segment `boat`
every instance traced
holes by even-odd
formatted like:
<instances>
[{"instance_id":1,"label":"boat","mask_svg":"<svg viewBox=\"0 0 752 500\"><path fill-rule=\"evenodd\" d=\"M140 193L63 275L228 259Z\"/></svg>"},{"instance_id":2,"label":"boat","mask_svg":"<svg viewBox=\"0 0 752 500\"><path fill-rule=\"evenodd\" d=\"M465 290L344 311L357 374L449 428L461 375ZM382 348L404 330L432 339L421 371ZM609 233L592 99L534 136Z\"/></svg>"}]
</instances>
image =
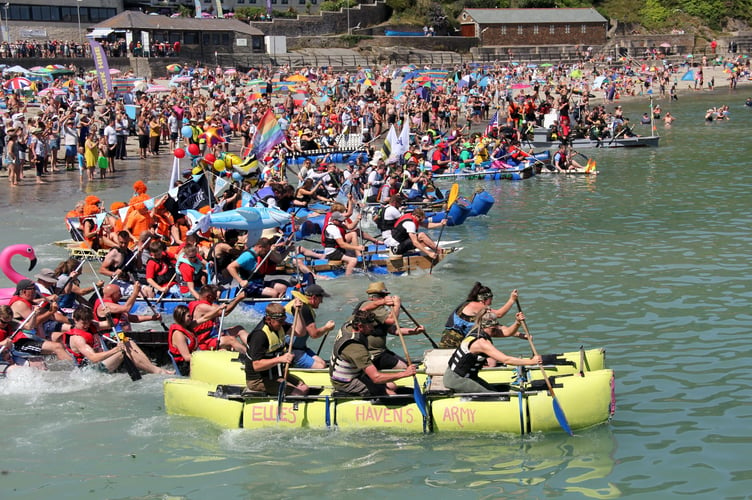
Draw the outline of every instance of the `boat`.
<instances>
[{"instance_id":1,"label":"boat","mask_svg":"<svg viewBox=\"0 0 752 500\"><path fill-rule=\"evenodd\" d=\"M527 165L505 168L489 168L483 169L461 168L456 168L449 172L433 175L433 179L444 179L457 180L461 179L476 180L521 180L530 178L534 176L536 171L532 164L525 164Z\"/></svg>"},{"instance_id":2,"label":"boat","mask_svg":"<svg viewBox=\"0 0 752 500\"><path fill-rule=\"evenodd\" d=\"M336 147L316 149L299 152L294 152L286 155L286 160L288 164L297 165L301 164L307 159L311 160L314 164L319 160L327 158L329 162L336 163L346 163L360 159L363 163L367 163L369 159L368 152L361 146L355 147Z\"/></svg>"},{"instance_id":3,"label":"boat","mask_svg":"<svg viewBox=\"0 0 752 500\"><path fill-rule=\"evenodd\" d=\"M556 432L562 430L554 408L553 400L539 371L523 368L507 372L515 375L507 382L494 383L497 392L478 394L455 393L435 383L433 379L443 374L427 372L419 397L426 404L417 405L413 388L403 386L395 396L361 397L341 394L326 385L316 386L306 381L312 391L308 396L286 396L280 403L277 397L258 393L244 393L244 386L209 383L194 377L186 379L167 379L164 383L164 401L167 414L203 418L222 427L254 429L269 427L297 428L380 429L403 432L484 432L526 434L537 432ZM614 376L612 369L599 369L590 371L549 375L549 382L555 387L557 406L566 415L567 423L573 431L608 422L615 411Z\"/></svg>"},{"instance_id":4,"label":"boat","mask_svg":"<svg viewBox=\"0 0 752 500\"><path fill-rule=\"evenodd\" d=\"M589 138L572 138L567 141L567 145L571 145L574 149L611 148L657 147L661 136L653 135L649 136L636 136L632 137L620 136L598 140L594 140ZM548 135L548 129L541 127L535 127L532 132L527 137L522 139L522 144L536 149L543 148L549 149L553 148L557 148L562 143L557 140L551 140Z\"/></svg>"},{"instance_id":5,"label":"boat","mask_svg":"<svg viewBox=\"0 0 752 500\"><path fill-rule=\"evenodd\" d=\"M567 175L582 176L580 175L589 176L594 176L599 174L599 171L593 169L589 169L585 167L581 168L565 170L566 171L560 171L555 169L551 169L542 165L536 167L536 173L540 175Z\"/></svg>"},{"instance_id":6,"label":"boat","mask_svg":"<svg viewBox=\"0 0 752 500\"><path fill-rule=\"evenodd\" d=\"M243 358L241 354L231 351L197 351L192 354L190 378L212 385L243 385L245 381ZM582 348L576 351L543 355L547 373L560 375L605 369L605 350L600 348L586 349ZM424 366L418 373L418 378L421 383L426 382L427 373L443 372L454 349L430 349L425 352L423 360ZM302 379L309 385L329 385L328 369L303 369L293 368L290 372ZM494 383L510 382L513 378L515 369L508 367L483 368L483 378ZM407 378L398 383L411 383Z\"/></svg>"}]
</instances>

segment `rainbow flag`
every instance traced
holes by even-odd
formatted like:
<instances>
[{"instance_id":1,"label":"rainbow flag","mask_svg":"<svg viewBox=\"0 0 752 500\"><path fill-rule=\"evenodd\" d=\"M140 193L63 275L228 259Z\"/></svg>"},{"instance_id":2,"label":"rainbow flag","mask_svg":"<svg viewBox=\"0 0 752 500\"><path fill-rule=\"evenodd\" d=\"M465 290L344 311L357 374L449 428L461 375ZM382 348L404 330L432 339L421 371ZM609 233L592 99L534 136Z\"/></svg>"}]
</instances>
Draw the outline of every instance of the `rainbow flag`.
<instances>
[{"instance_id":1,"label":"rainbow flag","mask_svg":"<svg viewBox=\"0 0 752 500\"><path fill-rule=\"evenodd\" d=\"M263 156L275 146L285 141L286 137L284 132L279 125L275 116L271 110L267 110L258 125L252 144L252 153L259 157Z\"/></svg>"}]
</instances>

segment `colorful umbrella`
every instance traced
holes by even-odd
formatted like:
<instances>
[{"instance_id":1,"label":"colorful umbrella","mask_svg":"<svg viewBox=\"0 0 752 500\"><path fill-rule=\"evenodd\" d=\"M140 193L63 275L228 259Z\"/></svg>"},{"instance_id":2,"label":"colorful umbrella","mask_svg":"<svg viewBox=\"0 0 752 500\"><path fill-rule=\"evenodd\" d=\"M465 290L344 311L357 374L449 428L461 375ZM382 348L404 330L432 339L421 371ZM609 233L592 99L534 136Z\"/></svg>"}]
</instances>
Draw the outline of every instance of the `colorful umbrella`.
<instances>
[{"instance_id":1,"label":"colorful umbrella","mask_svg":"<svg viewBox=\"0 0 752 500\"><path fill-rule=\"evenodd\" d=\"M182 70L182 66L178 64L171 64L166 66L167 71L168 71L172 73L177 73L181 71Z\"/></svg>"},{"instance_id":2,"label":"colorful umbrella","mask_svg":"<svg viewBox=\"0 0 752 500\"><path fill-rule=\"evenodd\" d=\"M40 96L46 96L50 95L55 96L60 96L65 95L68 93L66 91L60 88L47 88L38 92L39 97Z\"/></svg>"},{"instance_id":3,"label":"colorful umbrella","mask_svg":"<svg viewBox=\"0 0 752 500\"><path fill-rule=\"evenodd\" d=\"M225 75L233 74L237 74L237 70L234 68L229 68L223 71Z\"/></svg>"},{"instance_id":4,"label":"colorful umbrella","mask_svg":"<svg viewBox=\"0 0 752 500\"><path fill-rule=\"evenodd\" d=\"M70 79L63 83L62 84L63 87L68 87L81 86L85 85L85 81L81 79Z\"/></svg>"},{"instance_id":5,"label":"colorful umbrella","mask_svg":"<svg viewBox=\"0 0 752 500\"><path fill-rule=\"evenodd\" d=\"M531 87L531 85L522 83L515 83L517 84L512 84L511 87L513 89L522 89Z\"/></svg>"},{"instance_id":6,"label":"colorful umbrella","mask_svg":"<svg viewBox=\"0 0 752 500\"><path fill-rule=\"evenodd\" d=\"M264 85L266 84L265 80L261 79L254 79L247 82L246 85L250 86L255 85Z\"/></svg>"},{"instance_id":7,"label":"colorful umbrella","mask_svg":"<svg viewBox=\"0 0 752 500\"><path fill-rule=\"evenodd\" d=\"M295 74L287 78L287 81L292 82L307 82L308 78L303 75L299 74Z\"/></svg>"},{"instance_id":8,"label":"colorful umbrella","mask_svg":"<svg viewBox=\"0 0 752 500\"><path fill-rule=\"evenodd\" d=\"M5 89L16 90L23 89L31 87L31 81L24 77L16 77L7 81L4 85Z\"/></svg>"},{"instance_id":9,"label":"colorful umbrella","mask_svg":"<svg viewBox=\"0 0 752 500\"><path fill-rule=\"evenodd\" d=\"M365 86L368 87L374 87L372 86L378 85L374 81L368 78L361 83Z\"/></svg>"},{"instance_id":10,"label":"colorful umbrella","mask_svg":"<svg viewBox=\"0 0 752 500\"><path fill-rule=\"evenodd\" d=\"M144 91L147 93L170 92L171 89L162 85L151 85Z\"/></svg>"}]
</instances>

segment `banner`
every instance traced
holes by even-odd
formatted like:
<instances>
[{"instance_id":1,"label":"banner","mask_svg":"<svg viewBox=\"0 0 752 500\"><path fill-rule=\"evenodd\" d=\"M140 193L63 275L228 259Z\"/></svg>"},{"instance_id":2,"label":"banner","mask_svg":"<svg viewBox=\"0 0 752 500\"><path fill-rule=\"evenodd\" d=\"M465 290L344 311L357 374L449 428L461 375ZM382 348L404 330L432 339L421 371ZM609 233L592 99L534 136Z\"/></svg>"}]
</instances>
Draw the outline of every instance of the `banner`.
<instances>
[{"instance_id":1,"label":"banner","mask_svg":"<svg viewBox=\"0 0 752 500\"><path fill-rule=\"evenodd\" d=\"M211 193L207 177L206 175L199 175L177 187L177 192L176 199L168 198L164 204L167 210L177 217L181 211L188 210L199 210L204 207L211 206Z\"/></svg>"},{"instance_id":2,"label":"banner","mask_svg":"<svg viewBox=\"0 0 752 500\"><path fill-rule=\"evenodd\" d=\"M267 15L269 18L270 21L272 17L272 4L271 0L266 0L266 11Z\"/></svg>"},{"instance_id":3,"label":"banner","mask_svg":"<svg viewBox=\"0 0 752 500\"><path fill-rule=\"evenodd\" d=\"M216 4L217 10L216 14L217 18L224 18L223 8L222 7L221 0L216 0Z\"/></svg>"},{"instance_id":4,"label":"banner","mask_svg":"<svg viewBox=\"0 0 752 500\"><path fill-rule=\"evenodd\" d=\"M103 48L97 41L92 38L89 38L89 42L97 76L99 80L100 88L103 94L106 92L109 93L113 92L112 80L109 69L107 58Z\"/></svg>"},{"instance_id":5,"label":"banner","mask_svg":"<svg viewBox=\"0 0 752 500\"><path fill-rule=\"evenodd\" d=\"M202 11L201 0L194 0L195 12L195 17L198 18L202 18Z\"/></svg>"}]
</instances>

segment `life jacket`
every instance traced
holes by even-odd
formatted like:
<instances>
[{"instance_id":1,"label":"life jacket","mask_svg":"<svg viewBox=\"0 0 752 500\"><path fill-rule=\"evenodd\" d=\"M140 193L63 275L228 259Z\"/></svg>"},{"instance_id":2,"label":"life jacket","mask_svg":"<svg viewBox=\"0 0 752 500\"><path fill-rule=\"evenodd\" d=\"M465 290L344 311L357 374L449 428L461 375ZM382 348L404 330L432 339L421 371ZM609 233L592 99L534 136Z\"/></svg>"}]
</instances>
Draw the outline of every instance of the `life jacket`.
<instances>
[{"instance_id":1,"label":"life jacket","mask_svg":"<svg viewBox=\"0 0 752 500\"><path fill-rule=\"evenodd\" d=\"M197 344L198 349L203 350L210 350L215 348L219 337L216 330L218 326L216 320L208 320L193 327L193 331ZM189 302L188 306L190 315L194 318L194 312L197 307L202 304L211 305L211 303L205 300L197 300Z\"/></svg>"},{"instance_id":2,"label":"life jacket","mask_svg":"<svg viewBox=\"0 0 752 500\"><path fill-rule=\"evenodd\" d=\"M448 364L450 369L459 376L465 378L477 378L477 374L484 365L488 356L482 353L475 354L470 352L470 348L471 344L480 338L490 340L489 336L483 332L474 331L466 336L452 355Z\"/></svg>"},{"instance_id":3,"label":"life jacket","mask_svg":"<svg viewBox=\"0 0 752 500\"><path fill-rule=\"evenodd\" d=\"M176 278L179 284L181 293L188 293L188 288L180 270L180 264L187 264L194 269L194 283L198 281L198 279L204 271L204 265L202 261L193 262L186 258L182 252L181 253L176 260L175 268L176 272Z\"/></svg>"},{"instance_id":4,"label":"life jacket","mask_svg":"<svg viewBox=\"0 0 752 500\"><path fill-rule=\"evenodd\" d=\"M165 285L170 282L171 278L170 274L168 274L170 270L170 263L166 258L156 259L151 256L147 262L153 262L157 265L156 271L152 279L159 285Z\"/></svg>"},{"instance_id":5,"label":"life jacket","mask_svg":"<svg viewBox=\"0 0 752 500\"><path fill-rule=\"evenodd\" d=\"M456 331L464 336L468 335L476 323L473 318L469 318L465 314L461 313L470 301L465 301L456 308L448 318L445 324L445 328Z\"/></svg>"},{"instance_id":6,"label":"life jacket","mask_svg":"<svg viewBox=\"0 0 752 500\"><path fill-rule=\"evenodd\" d=\"M354 379L361 375L362 371L353 364L345 360L340 357L342 350L348 345L354 343L359 343L367 348L367 340L365 335L358 333L352 331L348 321L340 330L335 340L332 350L329 373L331 380L342 383L348 383Z\"/></svg>"},{"instance_id":7,"label":"life jacket","mask_svg":"<svg viewBox=\"0 0 752 500\"><path fill-rule=\"evenodd\" d=\"M321 239L323 247L332 248L340 248L336 240L328 236L326 229L330 226L335 226L340 233L342 239L346 238L345 237L346 231L344 227L334 224L330 222L327 222L324 227L324 231L322 231Z\"/></svg>"},{"instance_id":8,"label":"life jacket","mask_svg":"<svg viewBox=\"0 0 752 500\"><path fill-rule=\"evenodd\" d=\"M92 324L89 331L76 328L73 328L67 332L64 332L62 336L62 342L66 351L73 356L77 366L81 366L86 359L84 355L73 350L70 345L70 338L73 336L81 336L90 347L95 350L101 350L101 348L95 340L94 336L97 332L93 331L96 327Z\"/></svg>"},{"instance_id":9,"label":"life jacket","mask_svg":"<svg viewBox=\"0 0 752 500\"><path fill-rule=\"evenodd\" d=\"M177 347L173 343L173 334L175 331L179 331L184 334L188 342L188 348L189 352L195 351L198 347L198 341L196 335L189 330L177 324L172 324L169 329L168 334L168 347L169 351L172 355L173 359L177 362L185 361L185 360Z\"/></svg>"},{"instance_id":10,"label":"life jacket","mask_svg":"<svg viewBox=\"0 0 752 500\"><path fill-rule=\"evenodd\" d=\"M36 333L36 329L31 327L27 327L17 331L12 335L11 340L15 343L23 339L30 339L32 340L37 339ZM10 306L17 302L22 302L26 305L33 310L33 304L29 301L21 297L17 296L12 296L9 300L7 305Z\"/></svg>"},{"instance_id":11,"label":"life jacket","mask_svg":"<svg viewBox=\"0 0 752 500\"><path fill-rule=\"evenodd\" d=\"M85 235L84 226L88 223L92 223L95 230L90 232L88 236L83 236L85 239L83 246L90 248L94 250L98 250L101 248L99 239L101 228L97 229L96 219L92 217L87 217L82 219L81 220L81 231L82 235Z\"/></svg>"},{"instance_id":12,"label":"life jacket","mask_svg":"<svg viewBox=\"0 0 752 500\"><path fill-rule=\"evenodd\" d=\"M250 207L254 207L260 203L263 207L268 207L268 200L275 197L275 194L272 188L267 186L259 190L250 196L249 205Z\"/></svg>"},{"instance_id":13,"label":"life jacket","mask_svg":"<svg viewBox=\"0 0 752 500\"><path fill-rule=\"evenodd\" d=\"M131 330L131 326L128 317L128 313L125 313L118 316L111 314L112 318L113 326L117 332L124 331L126 332ZM107 316L101 317L97 312L100 306L104 304L114 304L113 301L105 299L103 301L97 298L93 305L93 313L95 321L105 321Z\"/></svg>"},{"instance_id":14,"label":"life jacket","mask_svg":"<svg viewBox=\"0 0 752 500\"><path fill-rule=\"evenodd\" d=\"M251 334L251 336L260 332L266 335L269 345L263 357L265 359L271 359L285 353L285 346L284 337L285 339L284 328L279 332L274 331L262 320L263 326L259 329L260 323ZM250 373L260 375L264 378L273 379L279 378L283 376L282 365L278 364L271 367L264 372L258 372L254 370L252 361L246 362L246 375Z\"/></svg>"},{"instance_id":15,"label":"life jacket","mask_svg":"<svg viewBox=\"0 0 752 500\"><path fill-rule=\"evenodd\" d=\"M410 213L409 213L400 217L395 223L394 228L392 231L392 236L396 241L401 242L405 241L410 237L408 232L404 229L404 222L411 221L416 225L416 232L419 226L418 220Z\"/></svg>"},{"instance_id":16,"label":"life jacket","mask_svg":"<svg viewBox=\"0 0 752 500\"><path fill-rule=\"evenodd\" d=\"M387 231L392 229L393 225L389 224L389 222L385 220L384 216L386 210L389 205L382 205L378 210L373 216L373 220L379 230L383 232Z\"/></svg>"},{"instance_id":17,"label":"life jacket","mask_svg":"<svg viewBox=\"0 0 752 500\"><path fill-rule=\"evenodd\" d=\"M567 162L567 156L565 152L557 152L554 156L554 160L555 164L561 167L565 167Z\"/></svg>"}]
</instances>

